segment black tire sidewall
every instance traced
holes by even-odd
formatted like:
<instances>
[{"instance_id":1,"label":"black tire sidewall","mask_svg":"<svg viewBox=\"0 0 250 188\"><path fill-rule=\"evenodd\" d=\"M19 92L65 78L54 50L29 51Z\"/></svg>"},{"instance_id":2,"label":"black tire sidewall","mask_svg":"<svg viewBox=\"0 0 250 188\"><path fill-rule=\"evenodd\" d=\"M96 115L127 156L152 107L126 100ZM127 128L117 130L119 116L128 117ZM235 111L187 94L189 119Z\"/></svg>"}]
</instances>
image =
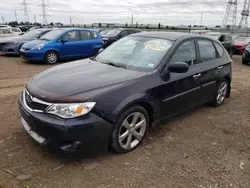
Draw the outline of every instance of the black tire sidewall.
<instances>
[{"instance_id":1,"label":"black tire sidewall","mask_svg":"<svg viewBox=\"0 0 250 188\"><path fill-rule=\"evenodd\" d=\"M56 64L58 61L58 53L54 51L48 51L47 53L46 51L45 58L45 63L48 64ZM50 63L48 60L48 54L50 53L54 53L57 57L57 61L54 63Z\"/></svg>"},{"instance_id":2,"label":"black tire sidewall","mask_svg":"<svg viewBox=\"0 0 250 188\"><path fill-rule=\"evenodd\" d=\"M120 114L120 116L114 125L113 131L112 132L110 145L113 150L118 153L127 153L131 151L136 149L143 141L147 133L149 126L149 117L147 111L142 107L138 105L136 105L129 108ZM145 116L146 120L146 130L144 135L142 139L139 144L135 147L131 149L127 150L121 147L119 143L119 131L121 126L123 122L130 114L135 113L135 112L139 112L143 114Z\"/></svg>"}]
</instances>

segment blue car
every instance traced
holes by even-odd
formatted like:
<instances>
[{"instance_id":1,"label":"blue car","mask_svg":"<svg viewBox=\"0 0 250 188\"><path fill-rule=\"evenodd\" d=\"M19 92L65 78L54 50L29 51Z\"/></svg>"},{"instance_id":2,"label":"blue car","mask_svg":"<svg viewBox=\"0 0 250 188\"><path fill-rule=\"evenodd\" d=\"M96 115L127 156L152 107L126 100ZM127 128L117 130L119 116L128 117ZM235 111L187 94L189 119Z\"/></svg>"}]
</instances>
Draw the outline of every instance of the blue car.
<instances>
[{"instance_id":1,"label":"blue car","mask_svg":"<svg viewBox=\"0 0 250 188\"><path fill-rule=\"evenodd\" d=\"M88 57L95 55L99 50L102 46L103 43L100 35L97 31L88 29L72 28L65 28L61 29L55 29L42 36L39 40L34 40L26 43L21 46L20 53L21 57L27 60L32 61L42 61L48 64L55 64L58 60L67 59L74 59Z\"/></svg>"}]
</instances>

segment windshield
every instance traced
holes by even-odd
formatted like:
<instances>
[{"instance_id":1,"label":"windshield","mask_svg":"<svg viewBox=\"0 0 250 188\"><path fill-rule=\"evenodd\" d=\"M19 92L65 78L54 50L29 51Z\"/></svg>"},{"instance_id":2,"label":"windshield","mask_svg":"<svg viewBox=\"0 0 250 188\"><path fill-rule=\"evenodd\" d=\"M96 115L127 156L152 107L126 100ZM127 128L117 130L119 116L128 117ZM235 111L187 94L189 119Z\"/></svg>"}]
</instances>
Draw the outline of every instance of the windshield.
<instances>
[{"instance_id":1,"label":"windshield","mask_svg":"<svg viewBox=\"0 0 250 188\"><path fill-rule=\"evenodd\" d=\"M107 48L96 57L96 61L103 63L119 65L119 66L124 67L128 69L132 69L144 71L150 71L156 68L159 64L162 59L172 46L174 42L169 40L153 38L145 37L126 37L113 44Z\"/></svg>"},{"instance_id":2,"label":"windshield","mask_svg":"<svg viewBox=\"0 0 250 188\"><path fill-rule=\"evenodd\" d=\"M109 31L104 35L111 35L109 36L113 35L116 35L121 32L121 29L114 29Z\"/></svg>"},{"instance_id":3,"label":"windshield","mask_svg":"<svg viewBox=\"0 0 250 188\"><path fill-rule=\"evenodd\" d=\"M29 38L36 38L43 32L45 31L43 30L33 30L31 31L30 31L22 35L23 36Z\"/></svg>"},{"instance_id":4,"label":"windshield","mask_svg":"<svg viewBox=\"0 0 250 188\"><path fill-rule=\"evenodd\" d=\"M58 29L57 30L53 30L47 33L40 38L42 40L48 40L49 41L54 40L66 30Z\"/></svg>"},{"instance_id":5,"label":"windshield","mask_svg":"<svg viewBox=\"0 0 250 188\"><path fill-rule=\"evenodd\" d=\"M236 39L236 42L243 43L249 43L250 41L250 37L240 37Z\"/></svg>"}]
</instances>

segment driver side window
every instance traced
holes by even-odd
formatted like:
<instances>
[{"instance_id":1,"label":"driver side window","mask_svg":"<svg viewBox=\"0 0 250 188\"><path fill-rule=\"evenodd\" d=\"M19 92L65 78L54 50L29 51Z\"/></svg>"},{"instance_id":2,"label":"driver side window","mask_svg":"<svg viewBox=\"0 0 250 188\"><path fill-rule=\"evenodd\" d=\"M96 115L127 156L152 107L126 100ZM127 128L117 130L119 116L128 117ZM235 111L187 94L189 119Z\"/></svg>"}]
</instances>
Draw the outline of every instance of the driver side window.
<instances>
[{"instance_id":1,"label":"driver side window","mask_svg":"<svg viewBox=\"0 0 250 188\"><path fill-rule=\"evenodd\" d=\"M69 41L79 41L80 39L79 32L77 31L71 31L67 33L63 36L63 39L67 39Z\"/></svg>"},{"instance_id":2,"label":"driver side window","mask_svg":"<svg viewBox=\"0 0 250 188\"><path fill-rule=\"evenodd\" d=\"M195 44L194 40L188 40L190 41L183 42L177 49L172 57L170 61L170 63L179 62L184 62L191 66L198 63L196 53Z\"/></svg>"}]
</instances>

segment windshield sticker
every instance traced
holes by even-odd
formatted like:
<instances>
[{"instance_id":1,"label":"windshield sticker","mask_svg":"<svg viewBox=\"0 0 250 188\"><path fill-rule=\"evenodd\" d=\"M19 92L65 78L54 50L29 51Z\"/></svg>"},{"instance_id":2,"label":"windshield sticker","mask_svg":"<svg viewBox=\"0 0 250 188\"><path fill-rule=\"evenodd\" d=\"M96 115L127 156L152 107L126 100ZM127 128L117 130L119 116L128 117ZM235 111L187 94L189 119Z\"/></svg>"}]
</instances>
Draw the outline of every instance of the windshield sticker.
<instances>
[{"instance_id":1,"label":"windshield sticker","mask_svg":"<svg viewBox=\"0 0 250 188\"><path fill-rule=\"evenodd\" d=\"M148 64L148 67L154 67L156 65L154 64Z\"/></svg>"},{"instance_id":2,"label":"windshield sticker","mask_svg":"<svg viewBox=\"0 0 250 188\"><path fill-rule=\"evenodd\" d=\"M149 49L157 51L163 51L167 48L166 47L157 45L153 45L147 44L146 46L145 44L145 49Z\"/></svg>"}]
</instances>

